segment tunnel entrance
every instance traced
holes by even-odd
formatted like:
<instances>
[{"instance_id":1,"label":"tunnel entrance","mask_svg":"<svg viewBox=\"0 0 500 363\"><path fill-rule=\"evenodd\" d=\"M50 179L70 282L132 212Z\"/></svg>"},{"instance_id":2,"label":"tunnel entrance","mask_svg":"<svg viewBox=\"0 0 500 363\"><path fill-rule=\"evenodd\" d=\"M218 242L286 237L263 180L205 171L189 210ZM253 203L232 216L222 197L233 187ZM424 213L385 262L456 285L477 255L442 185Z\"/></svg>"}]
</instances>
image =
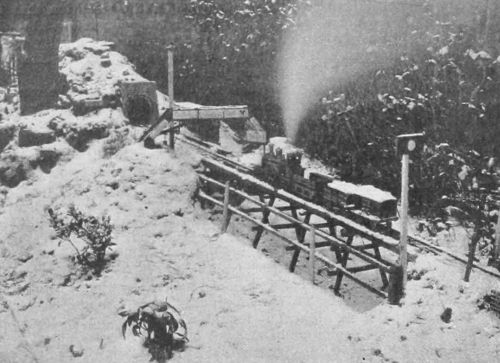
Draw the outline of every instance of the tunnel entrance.
<instances>
[{"instance_id":1,"label":"tunnel entrance","mask_svg":"<svg viewBox=\"0 0 500 363\"><path fill-rule=\"evenodd\" d=\"M127 100L125 103L126 113L132 125L145 125L150 123L150 121L154 116L154 109L155 105L149 98L143 95L135 95L127 98Z\"/></svg>"},{"instance_id":2,"label":"tunnel entrance","mask_svg":"<svg viewBox=\"0 0 500 363\"><path fill-rule=\"evenodd\" d=\"M158 107L157 88L155 82L139 80L128 80L120 82L120 89L122 106L124 114L129 120L132 125L151 125L155 123L159 116Z\"/></svg>"}]
</instances>

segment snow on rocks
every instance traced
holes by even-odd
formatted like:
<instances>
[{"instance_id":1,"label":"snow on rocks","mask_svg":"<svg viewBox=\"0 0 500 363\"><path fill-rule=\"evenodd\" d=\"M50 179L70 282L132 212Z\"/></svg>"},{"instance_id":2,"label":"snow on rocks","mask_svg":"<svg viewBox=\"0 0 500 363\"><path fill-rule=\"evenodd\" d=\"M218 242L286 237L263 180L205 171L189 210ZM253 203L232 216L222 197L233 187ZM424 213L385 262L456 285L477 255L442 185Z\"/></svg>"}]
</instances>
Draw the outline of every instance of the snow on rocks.
<instances>
[{"instance_id":1,"label":"snow on rocks","mask_svg":"<svg viewBox=\"0 0 500 363\"><path fill-rule=\"evenodd\" d=\"M18 144L20 147L39 146L44 144L48 144L56 141L55 132L47 127L42 126L34 124L23 128L19 129Z\"/></svg>"},{"instance_id":2,"label":"snow on rocks","mask_svg":"<svg viewBox=\"0 0 500 363\"><path fill-rule=\"evenodd\" d=\"M83 114L89 111L105 107L116 107L119 102L119 82L124 81L147 81L136 72L133 65L128 61L126 57L117 52L113 51L113 43L95 40L88 38L83 38L73 43L60 44L60 71L66 78L69 90L66 95L79 114Z\"/></svg>"},{"instance_id":3,"label":"snow on rocks","mask_svg":"<svg viewBox=\"0 0 500 363\"><path fill-rule=\"evenodd\" d=\"M54 142L46 145L19 148L14 147L4 151L0 154L0 184L10 187L14 187L23 181L34 175L34 170L38 168L47 174L55 166L60 159L64 159L68 157L72 154L72 150L66 142Z\"/></svg>"},{"instance_id":4,"label":"snow on rocks","mask_svg":"<svg viewBox=\"0 0 500 363\"><path fill-rule=\"evenodd\" d=\"M15 187L22 181L33 175L32 171L38 168L47 173L57 162L57 161L73 154L73 149L80 151L86 150L92 140L105 138L114 130L124 127L126 123L126 119L120 108L114 109L106 108L81 116L76 116L69 110L52 109L41 111L33 115L21 116L11 120L0 123L0 150L4 149L0 155L0 184Z\"/></svg>"},{"instance_id":5,"label":"snow on rocks","mask_svg":"<svg viewBox=\"0 0 500 363\"><path fill-rule=\"evenodd\" d=\"M57 135L63 137L71 146L80 151L85 150L91 140L100 139L107 137L112 129L125 126L126 120L121 109L113 109L105 108L82 116L76 117L70 112L66 110L54 114L47 125L55 131Z\"/></svg>"},{"instance_id":6,"label":"snow on rocks","mask_svg":"<svg viewBox=\"0 0 500 363\"><path fill-rule=\"evenodd\" d=\"M127 120L119 106L118 84L123 80L144 80L135 71L133 65L122 55L113 51L113 43L84 38L72 43L60 44L60 70L67 80L66 93L59 96L59 109L44 110L32 115L22 116L17 113L19 97L11 92L2 92L0 104L0 149L2 153L0 159L0 183L12 187L16 186L31 175L33 170L39 167L45 172L49 171L61 157L63 153L72 154L72 149L59 143L62 139L78 151L84 151L92 140L107 137L111 130L122 127L126 124Z\"/></svg>"}]
</instances>

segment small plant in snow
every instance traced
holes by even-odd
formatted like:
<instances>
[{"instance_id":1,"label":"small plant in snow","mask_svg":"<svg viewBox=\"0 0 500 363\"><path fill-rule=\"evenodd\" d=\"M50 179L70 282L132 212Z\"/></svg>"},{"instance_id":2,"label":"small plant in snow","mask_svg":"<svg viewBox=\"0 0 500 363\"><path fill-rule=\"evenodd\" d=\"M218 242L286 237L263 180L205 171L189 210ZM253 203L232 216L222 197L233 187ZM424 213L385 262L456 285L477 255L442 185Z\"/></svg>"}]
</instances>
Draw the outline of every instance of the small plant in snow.
<instances>
[{"instance_id":1,"label":"small plant in snow","mask_svg":"<svg viewBox=\"0 0 500 363\"><path fill-rule=\"evenodd\" d=\"M126 317L126 319L122 326L122 332L124 339L127 327L131 329L134 336L145 336L144 346L148 348L152 360L160 362L164 362L172 357L172 350L180 348L188 341L187 334L187 327L178 310L172 305L165 301L159 302L151 302L140 307L136 310L119 312L119 316Z\"/></svg>"},{"instance_id":2,"label":"small plant in snow","mask_svg":"<svg viewBox=\"0 0 500 363\"><path fill-rule=\"evenodd\" d=\"M93 216L86 215L71 205L65 213L59 211L55 213L50 207L48 210L51 227L56 231L57 236L60 240L59 245L63 242L67 242L75 249L76 253L75 259L78 263L86 268L90 268L95 274L100 274L106 263L106 253L108 249L115 245L112 241L111 235L113 227L108 216L104 216L99 219ZM75 238L83 242L83 246L78 248L73 238Z\"/></svg>"}]
</instances>

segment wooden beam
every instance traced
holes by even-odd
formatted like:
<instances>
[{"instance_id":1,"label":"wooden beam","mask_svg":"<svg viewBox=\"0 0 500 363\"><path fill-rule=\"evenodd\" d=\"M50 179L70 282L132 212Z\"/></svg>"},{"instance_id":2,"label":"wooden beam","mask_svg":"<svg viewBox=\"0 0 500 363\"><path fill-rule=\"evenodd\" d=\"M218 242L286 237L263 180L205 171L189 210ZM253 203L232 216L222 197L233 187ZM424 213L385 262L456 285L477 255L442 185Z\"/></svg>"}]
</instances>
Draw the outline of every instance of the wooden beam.
<instances>
[{"instance_id":1,"label":"wooden beam","mask_svg":"<svg viewBox=\"0 0 500 363\"><path fill-rule=\"evenodd\" d=\"M370 264L366 265L353 267L348 268L349 271L353 273L361 272L366 271L378 269L378 267L373 265L369 265Z\"/></svg>"},{"instance_id":2,"label":"wooden beam","mask_svg":"<svg viewBox=\"0 0 500 363\"><path fill-rule=\"evenodd\" d=\"M339 292L341 284L344 274L343 270L338 270L336 281L334 286L334 290L335 292ZM344 250L342 254L341 264L344 269L346 269L346 266L349 259L349 250ZM350 246L352 244L353 240L353 236L350 236L347 241L346 244Z\"/></svg>"},{"instance_id":3,"label":"wooden beam","mask_svg":"<svg viewBox=\"0 0 500 363\"><path fill-rule=\"evenodd\" d=\"M300 244L304 244L305 236L308 230L305 226L309 226L309 221L312 213L306 212L305 218L303 222L301 222L301 226L295 223L295 227L297 239ZM299 248L295 248L289 267L290 272L294 272L301 250ZM296 210L295 208L291 210L293 219L300 221Z\"/></svg>"},{"instance_id":4,"label":"wooden beam","mask_svg":"<svg viewBox=\"0 0 500 363\"><path fill-rule=\"evenodd\" d=\"M374 245L372 244L367 244L369 245L353 246L358 250L363 251L368 249L372 249Z\"/></svg>"},{"instance_id":5,"label":"wooden beam","mask_svg":"<svg viewBox=\"0 0 500 363\"><path fill-rule=\"evenodd\" d=\"M282 224L277 224L269 225L273 228L278 229L276 230L287 229L291 229L296 228L296 224L294 223L284 223Z\"/></svg>"},{"instance_id":6,"label":"wooden beam","mask_svg":"<svg viewBox=\"0 0 500 363\"><path fill-rule=\"evenodd\" d=\"M178 121L188 121L211 120L241 119L246 119L249 117L248 106L200 106L199 108L185 109L173 109L173 120Z\"/></svg>"},{"instance_id":7,"label":"wooden beam","mask_svg":"<svg viewBox=\"0 0 500 363\"><path fill-rule=\"evenodd\" d=\"M259 243L261 238L264 231L265 230L259 227L255 236L252 244L254 248L257 248L258 244ZM263 224L267 224L269 223L269 219L270 210L268 209L264 209L263 213L262 222ZM270 197L272 198L268 201L270 207L273 205L275 201L275 197ZM263 202L262 203L263 205L267 205Z\"/></svg>"},{"instance_id":8,"label":"wooden beam","mask_svg":"<svg viewBox=\"0 0 500 363\"><path fill-rule=\"evenodd\" d=\"M222 234L227 232L227 228L228 228L231 216L231 214L228 208L229 204L230 184L228 180L225 185L224 199L223 206L223 219L221 228L221 232Z\"/></svg>"},{"instance_id":9,"label":"wooden beam","mask_svg":"<svg viewBox=\"0 0 500 363\"><path fill-rule=\"evenodd\" d=\"M264 208L259 207L256 207L252 208L247 208L241 209L242 212L249 213L253 213L262 212L266 209Z\"/></svg>"},{"instance_id":10,"label":"wooden beam","mask_svg":"<svg viewBox=\"0 0 500 363\"><path fill-rule=\"evenodd\" d=\"M315 228L311 228L310 233L311 231L311 242L309 248L310 248L309 259L309 272L311 280L312 283L315 284L315 262L316 242L316 232Z\"/></svg>"}]
</instances>

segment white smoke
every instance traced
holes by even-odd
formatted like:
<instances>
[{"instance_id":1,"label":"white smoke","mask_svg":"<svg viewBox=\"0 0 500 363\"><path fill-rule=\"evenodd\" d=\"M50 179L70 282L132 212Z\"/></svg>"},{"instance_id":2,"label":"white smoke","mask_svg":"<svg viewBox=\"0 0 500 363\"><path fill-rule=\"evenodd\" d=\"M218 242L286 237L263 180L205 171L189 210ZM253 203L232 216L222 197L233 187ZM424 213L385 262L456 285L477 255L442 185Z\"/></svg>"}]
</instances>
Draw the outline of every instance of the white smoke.
<instances>
[{"instance_id":1,"label":"white smoke","mask_svg":"<svg viewBox=\"0 0 500 363\"><path fill-rule=\"evenodd\" d=\"M294 141L300 123L310 108L326 90L339 86L349 80L354 80L357 75L374 70L389 64L400 51L401 44L406 46L404 40L411 32L419 12L423 11L423 6L409 2L402 4L390 2L351 0L333 0L325 1L317 0L314 4L310 15L293 31L287 34L281 54L280 69L280 95L287 137Z\"/></svg>"}]
</instances>

